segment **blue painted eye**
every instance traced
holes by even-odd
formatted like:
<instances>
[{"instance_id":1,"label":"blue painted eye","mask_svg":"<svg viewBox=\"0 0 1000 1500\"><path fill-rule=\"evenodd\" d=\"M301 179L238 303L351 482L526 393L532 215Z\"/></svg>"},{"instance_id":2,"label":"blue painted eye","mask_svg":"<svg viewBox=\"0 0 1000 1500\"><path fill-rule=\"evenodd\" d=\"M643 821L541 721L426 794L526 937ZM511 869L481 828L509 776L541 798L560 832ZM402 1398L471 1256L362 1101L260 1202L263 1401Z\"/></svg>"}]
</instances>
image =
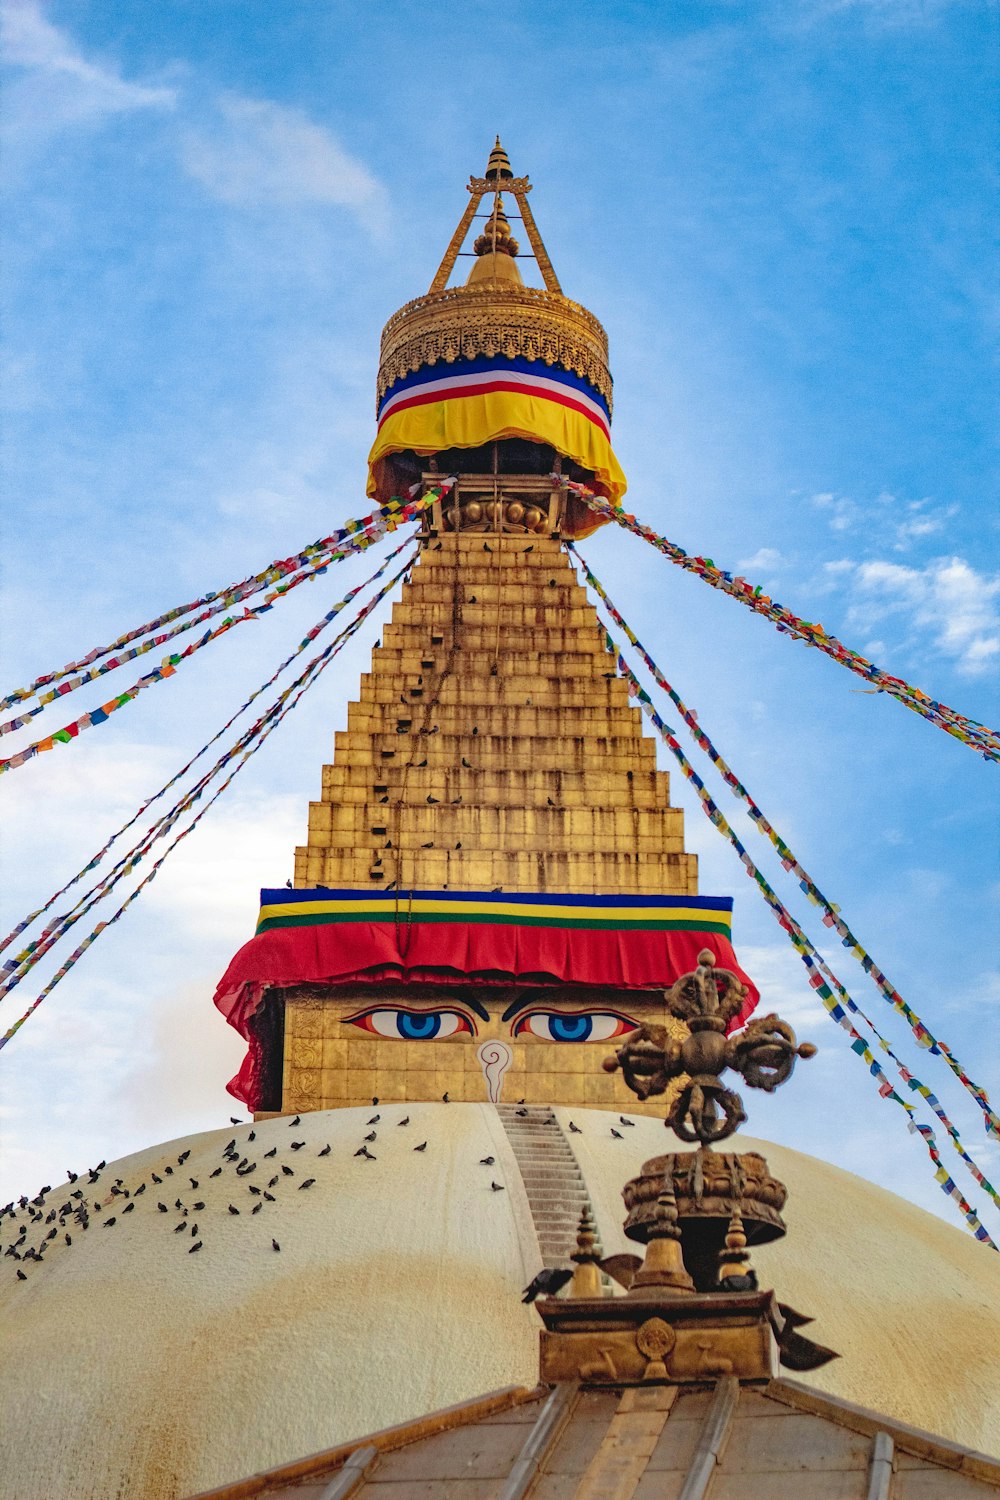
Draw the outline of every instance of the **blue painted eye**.
<instances>
[{"instance_id":1,"label":"blue painted eye","mask_svg":"<svg viewBox=\"0 0 1000 1500\"><path fill-rule=\"evenodd\" d=\"M517 1021L513 1033L515 1037L526 1033L542 1039L561 1042L603 1041L635 1029L638 1023L628 1017L611 1012L562 1012L538 1010L527 1013Z\"/></svg>"},{"instance_id":2,"label":"blue painted eye","mask_svg":"<svg viewBox=\"0 0 1000 1500\"><path fill-rule=\"evenodd\" d=\"M442 1038L461 1032L475 1035L475 1026L470 1017L461 1012L447 1009L420 1011L393 1007L368 1010L343 1019L346 1023L383 1037L399 1039L424 1040Z\"/></svg>"}]
</instances>

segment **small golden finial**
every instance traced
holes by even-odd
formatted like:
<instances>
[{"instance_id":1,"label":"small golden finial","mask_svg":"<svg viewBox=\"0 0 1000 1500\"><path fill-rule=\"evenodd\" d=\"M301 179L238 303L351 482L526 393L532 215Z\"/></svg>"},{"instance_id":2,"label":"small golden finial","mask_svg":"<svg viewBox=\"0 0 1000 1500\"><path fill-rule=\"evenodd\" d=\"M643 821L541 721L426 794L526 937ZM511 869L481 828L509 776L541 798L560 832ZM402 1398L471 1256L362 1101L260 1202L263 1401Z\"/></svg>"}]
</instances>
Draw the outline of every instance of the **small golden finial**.
<instances>
[{"instance_id":1,"label":"small golden finial","mask_svg":"<svg viewBox=\"0 0 1000 1500\"><path fill-rule=\"evenodd\" d=\"M577 1249L569 1256L576 1266L569 1293L570 1297L602 1297L604 1293L600 1272L601 1247L589 1205L585 1205L581 1212L577 1234Z\"/></svg>"},{"instance_id":2,"label":"small golden finial","mask_svg":"<svg viewBox=\"0 0 1000 1500\"><path fill-rule=\"evenodd\" d=\"M654 1221L649 1231L646 1254L642 1267L636 1272L629 1294L642 1296L647 1289L655 1293L664 1288L683 1293L695 1291L694 1281L684 1266L678 1222L678 1213L671 1173L668 1169L664 1175L662 1187L656 1205Z\"/></svg>"},{"instance_id":3,"label":"small golden finial","mask_svg":"<svg viewBox=\"0 0 1000 1500\"><path fill-rule=\"evenodd\" d=\"M725 1248L719 1252L718 1286L722 1291L748 1291L757 1289L757 1278L749 1263L749 1253L746 1248L747 1239L738 1204L731 1214L725 1241Z\"/></svg>"},{"instance_id":4,"label":"small golden finial","mask_svg":"<svg viewBox=\"0 0 1000 1500\"><path fill-rule=\"evenodd\" d=\"M513 174L509 159L502 145L498 134L490 154L484 180L497 186L502 182L513 178Z\"/></svg>"},{"instance_id":5,"label":"small golden finial","mask_svg":"<svg viewBox=\"0 0 1000 1500\"><path fill-rule=\"evenodd\" d=\"M477 256L499 253L515 257L519 251L519 244L512 236L509 222L505 214L502 197L498 194L491 214L488 219L483 233L475 239L473 248Z\"/></svg>"}]
</instances>

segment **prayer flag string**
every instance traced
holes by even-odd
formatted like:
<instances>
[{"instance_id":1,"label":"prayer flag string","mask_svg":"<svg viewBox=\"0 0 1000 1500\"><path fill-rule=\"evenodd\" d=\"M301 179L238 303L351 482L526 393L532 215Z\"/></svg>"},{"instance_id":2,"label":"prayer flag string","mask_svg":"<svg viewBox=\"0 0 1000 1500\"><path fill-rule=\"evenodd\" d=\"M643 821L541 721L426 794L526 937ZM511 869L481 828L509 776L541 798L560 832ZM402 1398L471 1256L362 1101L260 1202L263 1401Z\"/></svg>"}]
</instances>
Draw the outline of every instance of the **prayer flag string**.
<instances>
[{"instance_id":1,"label":"prayer flag string","mask_svg":"<svg viewBox=\"0 0 1000 1500\"><path fill-rule=\"evenodd\" d=\"M307 690L319 677L378 601L373 599L361 612L357 619L307 665L303 672L279 697L257 724L238 741L220 764L231 762L240 748L239 758L230 773L192 820L176 837L136 887L108 920L99 922L51 978L25 1012L0 1038L0 1050L6 1045L30 1016L107 928L117 922L129 907L156 876L171 853L193 830L247 762L260 748L271 732L298 703ZM412 557L386 587L386 592L407 573L412 564ZM201 796L200 790L194 797L186 799L188 808ZM250 743L251 734L256 738Z\"/></svg>"},{"instance_id":2,"label":"prayer flag string","mask_svg":"<svg viewBox=\"0 0 1000 1500\"><path fill-rule=\"evenodd\" d=\"M553 483L575 495L607 520L612 520L648 542L676 564L743 603L747 607L771 620L781 634L790 635L821 650L845 667L873 684L877 691L886 692L936 726L982 754L987 761L1000 761L1000 733L933 699L901 678L891 676L829 634L820 623L805 621L766 595L760 585L754 586L741 577L717 567L712 559L690 554L582 485L553 473Z\"/></svg>"},{"instance_id":3,"label":"prayer flag string","mask_svg":"<svg viewBox=\"0 0 1000 1500\"><path fill-rule=\"evenodd\" d=\"M934 1035L893 986L844 920L839 907L826 898L702 729L696 713L687 707L623 617L578 550L569 542L568 547L580 562L587 580L601 599L612 618L624 632L657 683L670 697L696 742L716 767L735 797L746 804L749 816L759 832L768 838L778 853L784 869L795 876L800 888L810 902L822 911L824 925L836 931L843 944L861 964L894 1010L905 1018L919 1046L944 1057L951 1070L974 1099L984 1114L987 1132L1000 1139L1000 1119L992 1108L986 1091L972 1080L948 1046ZM935 1096L918 1081L908 1079L909 1086L921 1094L935 1108Z\"/></svg>"},{"instance_id":4,"label":"prayer flag string","mask_svg":"<svg viewBox=\"0 0 1000 1500\"><path fill-rule=\"evenodd\" d=\"M26 700L108 655L195 610L204 609L205 613L114 662L115 666L165 641L181 631L192 628L211 616L274 584L280 585L269 598L269 602L288 591L291 576L301 569L312 570L325 556L328 562L360 551L403 522L413 519L453 486L453 479L440 482L418 498L413 490L407 500L394 497L360 520L351 519L331 534L307 546L299 553L272 563L259 573L221 590L212 591L189 603L170 610L141 626L124 633L109 645L92 650L85 656L34 680L28 687L17 690L0 699L0 711ZM43 705L68 692L98 674L90 674L43 695ZM9 732L21 724L0 726L0 732ZM111 663L104 670L113 670Z\"/></svg>"},{"instance_id":5,"label":"prayer flag string","mask_svg":"<svg viewBox=\"0 0 1000 1500\"><path fill-rule=\"evenodd\" d=\"M273 601L307 579L325 572L330 563L362 550L384 533L384 526L376 533L366 534L355 542L345 542L340 549L281 585L267 596L264 604L250 608L244 606L241 616L226 616L218 627L207 632L183 651L166 656L159 666L139 679L128 689L94 710L87 712L51 735L42 738L7 759L0 759L0 774L19 768L30 759L53 748L57 743L69 743L86 730L106 721L109 715L135 699L139 692L173 675L178 665L197 651L238 625L254 621L273 607ZM423 496L419 502L409 502L398 511L396 519L411 520L430 500ZM137 650L114 658L93 674L115 669L132 655L140 654ZM81 677L72 684L64 684L65 692L88 679ZM11 720L18 728L26 719Z\"/></svg>"},{"instance_id":6,"label":"prayer flag string","mask_svg":"<svg viewBox=\"0 0 1000 1500\"><path fill-rule=\"evenodd\" d=\"M848 1012L868 1021L792 915L788 912L704 786L669 726L665 724L636 678L610 633L605 634L606 644L634 696L698 794L700 805L712 824L730 841L749 877L755 881L773 915L787 935L806 968L810 986L815 990L827 1012L851 1038L851 1048L866 1064L881 1097L889 1099L905 1110L913 1132L919 1133L936 1167L935 1177L944 1192L955 1202L976 1238L997 1251L998 1247L974 1210L942 1166L936 1140L930 1127L913 1125L915 1106L898 1093L865 1040L850 1019ZM963 1158L972 1161L962 1149Z\"/></svg>"},{"instance_id":7,"label":"prayer flag string","mask_svg":"<svg viewBox=\"0 0 1000 1500\"><path fill-rule=\"evenodd\" d=\"M411 544L408 539L389 554L371 577L354 588L313 626L300 643L275 671L169 781L143 803L138 810L107 842L78 873L39 908L24 918L0 944L0 952L49 909L67 891L95 868L123 834L137 822L154 802L158 801L225 733L246 710L360 593L378 580L390 565ZM147 831L140 842L116 863L108 874L71 909L49 922L38 937L13 958L6 961L1 970L0 997L12 989L34 964L82 914L78 908L100 890L97 900L110 889L108 882L120 872L128 873L152 842L165 833L183 810L183 803L179 803ZM352 632L395 584L398 574L375 597L349 628ZM218 764L208 775L209 780L219 768Z\"/></svg>"}]
</instances>

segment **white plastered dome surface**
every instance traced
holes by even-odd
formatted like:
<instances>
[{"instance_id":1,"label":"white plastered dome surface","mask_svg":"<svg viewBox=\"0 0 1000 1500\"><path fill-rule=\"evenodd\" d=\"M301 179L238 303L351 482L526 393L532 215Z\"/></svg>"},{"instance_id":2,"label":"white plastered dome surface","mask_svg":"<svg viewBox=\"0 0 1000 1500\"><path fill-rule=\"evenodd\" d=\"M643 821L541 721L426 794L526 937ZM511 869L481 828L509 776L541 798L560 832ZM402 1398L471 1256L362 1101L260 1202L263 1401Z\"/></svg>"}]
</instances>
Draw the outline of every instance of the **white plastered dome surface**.
<instances>
[{"instance_id":1,"label":"white plastered dome surface","mask_svg":"<svg viewBox=\"0 0 1000 1500\"><path fill-rule=\"evenodd\" d=\"M76 1184L105 1205L83 1232L70 1220L51 1242L40 1265L0 1259L0 1488L16 1500L175 1500L507 1384L536 1384L539 1318L518 1296L541 1262L526 1192L501 1119L490 1104L414 1104L319 1112L202 1134L148 1149L105 1167L98 1185ZM760 1283L816 1322L808 1331L843 1357L804 1378L811 1385L976 1449L1000 1452L1000 1301L995 1254L957 1229L850 1174L789 1149L740 1137L742 1149L760 1149L789 1190L787 1238L753 1252ZM660 1121L642 1117L616 1141L605 1111L556 1109L564 1134L571 1114L581 1133L568 1135L589 1191L605 1253L636 1249L622 1234L621 1185L650 1157L672 1148ZM221 1153L234 1136L239 1154L258 1165L244 1176ZM47 1195L46 1212L66 1201L67 1183ZM354 1154L372 1128L371 1161ZM109 1194L118 1177L132 1197ZM39 1223L24 1244L39 1242Z\"/></svg>"}]
</instances>

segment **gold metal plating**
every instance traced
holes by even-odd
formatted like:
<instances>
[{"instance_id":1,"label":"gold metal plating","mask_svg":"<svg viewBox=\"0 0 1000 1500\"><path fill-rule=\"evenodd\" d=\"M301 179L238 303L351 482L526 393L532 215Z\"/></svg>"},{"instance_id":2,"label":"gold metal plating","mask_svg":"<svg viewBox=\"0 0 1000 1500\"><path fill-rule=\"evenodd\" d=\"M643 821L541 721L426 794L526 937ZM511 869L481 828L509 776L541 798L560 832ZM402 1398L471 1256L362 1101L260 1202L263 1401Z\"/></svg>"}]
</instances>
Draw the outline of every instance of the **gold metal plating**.
<instances>
[{"instance_id":1,"label":"gold metal plating","mask_svg":"<svg viewBox=\"0 0 1000 1500\"><path fill-rule=\"evenodd\" d=\"M546 289L510 284L455 287L436 291L403 305L388 321L382 333L377 389L378 401L398 379L425 366L478 357L522 358L561 366L588 380L611 405L613 384L609 370L607 333L596 317L581 305Z\"/></svg>"}]
</instances>

